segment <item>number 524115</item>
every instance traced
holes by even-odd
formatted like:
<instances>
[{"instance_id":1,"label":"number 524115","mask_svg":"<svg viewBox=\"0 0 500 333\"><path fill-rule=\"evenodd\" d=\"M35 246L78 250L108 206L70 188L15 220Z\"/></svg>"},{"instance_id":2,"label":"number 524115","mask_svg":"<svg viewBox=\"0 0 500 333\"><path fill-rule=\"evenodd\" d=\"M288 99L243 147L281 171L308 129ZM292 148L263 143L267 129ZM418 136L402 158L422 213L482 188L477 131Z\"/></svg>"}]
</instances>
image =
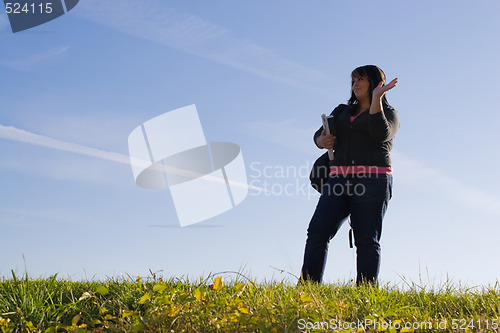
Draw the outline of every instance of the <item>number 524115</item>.
<instances>
[{"instance_id":1,"label":"number 524115","mask_svg":"<svg viewBox=\"0 0 500 333\"><path fill-rule=\"evenodd\" d=\"M9 14L20 14L24 13L26 14L30 13L35 14L48 14L52 13L52 2L38 4L38 5L33 3L29 4L25 3L23 6L19 3L15 2L9 2L5 3L6 13Z\"/></svg>"}]
</instances>

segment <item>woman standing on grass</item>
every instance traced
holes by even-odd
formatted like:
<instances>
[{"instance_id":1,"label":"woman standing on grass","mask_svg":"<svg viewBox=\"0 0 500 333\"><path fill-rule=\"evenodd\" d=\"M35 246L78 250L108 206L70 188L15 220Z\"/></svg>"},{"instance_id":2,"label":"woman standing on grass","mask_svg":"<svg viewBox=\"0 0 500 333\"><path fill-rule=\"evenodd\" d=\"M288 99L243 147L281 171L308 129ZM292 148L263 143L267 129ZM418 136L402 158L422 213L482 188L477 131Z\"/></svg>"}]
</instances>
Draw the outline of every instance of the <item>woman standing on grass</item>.
<instances>
[{"instance_id":1,"label":"woman standing on grass","mask_svg":"<svg viewBox=\"0 0 500 333\"><path fill-rule=\"evenodd\" d=\"M351 74L351 96L347 104L341 104L332 111L335 127L335 136L327 135L321 127L314 135L314 141L319 148L335 149L334 159L331 163L330 176L323 188L321 196L307 230L307 238L301 275L304 280L322 281L329 243L348 216L350 216L357 254L357 285L364 282L377 283L380 263L380 241L383 218L389 201L392 196L392 172L390 154L393 144L393 139L399 127L397 112L388 104L385 93L395 87L397 78L385 85L385 73L375 65L367 65L355 69Z\"/></svg>"}]
</instances>

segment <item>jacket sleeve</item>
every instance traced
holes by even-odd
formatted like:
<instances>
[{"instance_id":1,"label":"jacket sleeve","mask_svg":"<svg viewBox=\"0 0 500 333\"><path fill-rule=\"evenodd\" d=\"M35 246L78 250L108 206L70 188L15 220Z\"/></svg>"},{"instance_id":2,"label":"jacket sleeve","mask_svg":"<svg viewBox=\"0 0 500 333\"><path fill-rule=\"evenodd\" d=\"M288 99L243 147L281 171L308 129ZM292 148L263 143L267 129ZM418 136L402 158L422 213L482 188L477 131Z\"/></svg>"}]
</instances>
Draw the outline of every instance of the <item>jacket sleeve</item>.
<instances>
[{"instance_id":1,"label":"jacket sleeve","mask_svg":"<svg viewBox=\"0 0 500 333\"><path fill-rule=\"evenodd\" d=\"M318 148L322 149L322 147L319 147L317 143L316 139L320 136L323 129L323 127L320 127L315 133L313 137L313 140L315 144Z\"/></svg>"},{"instance_id":2,"label":"jacket sleeve","mask_svg":"<svg viewBox=\"0 0 500 333\"><path fill-rule=\"evenodd\" d=\"M384 107L383 111L375 114L370 114L370 121L369 134L371 138L379 142L384 142L392 140L395 136L400 126L399 120L397 112L394 108L388 106Z\"/></svg>"}]
</instances>

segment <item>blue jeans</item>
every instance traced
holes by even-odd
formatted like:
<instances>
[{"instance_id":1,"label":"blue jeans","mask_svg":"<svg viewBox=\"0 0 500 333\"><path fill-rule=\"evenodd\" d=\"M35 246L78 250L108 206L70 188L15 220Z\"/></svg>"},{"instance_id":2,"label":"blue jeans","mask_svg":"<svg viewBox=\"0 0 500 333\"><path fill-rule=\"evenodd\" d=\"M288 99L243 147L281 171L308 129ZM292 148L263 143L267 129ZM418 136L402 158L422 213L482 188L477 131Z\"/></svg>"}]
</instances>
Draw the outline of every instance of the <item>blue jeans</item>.
<instances>
[{"instance_id":1,"label":"blue jeans","mask_svg":"<svg viewBox=\"0 0 500 333\"><path fill-rule=\"evenodd\" d=\"M329 243L346 219L350 215L354 235L357 257L357 284L364 282L376 283L379 271L380 261L380 241L383 218L387 209L388 203L392 196L392 175L380 174L361 174L359 175L331 176L325 185L315 211L308 227L302 272L303 279L320 282L322 281L328 250Z\"/></svg>"}]
</instances>

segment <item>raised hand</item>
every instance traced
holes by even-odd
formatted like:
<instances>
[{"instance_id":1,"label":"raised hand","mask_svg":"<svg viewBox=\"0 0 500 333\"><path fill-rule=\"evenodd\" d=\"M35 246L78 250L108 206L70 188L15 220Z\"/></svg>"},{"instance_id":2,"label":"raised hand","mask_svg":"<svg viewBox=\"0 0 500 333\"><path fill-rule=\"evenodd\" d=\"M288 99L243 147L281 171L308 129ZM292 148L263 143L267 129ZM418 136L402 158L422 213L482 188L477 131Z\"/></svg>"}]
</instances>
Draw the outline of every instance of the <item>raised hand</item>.
<instances>
[{"instance_id":1,"label":"raised hand","mask_svg":"<svg viewBox=\"0 0 500 333\"><path fill-rule=\"evenodd\" d=\"M387 91L388 91L395 87L397 83L398 78L396 78L394 79L386 85L385 86L383 81L382 81L377 85L373 91L373 93L372 95L375 100L375 98L379 99L383 97Z\"/></svg>"}]
</instances>

